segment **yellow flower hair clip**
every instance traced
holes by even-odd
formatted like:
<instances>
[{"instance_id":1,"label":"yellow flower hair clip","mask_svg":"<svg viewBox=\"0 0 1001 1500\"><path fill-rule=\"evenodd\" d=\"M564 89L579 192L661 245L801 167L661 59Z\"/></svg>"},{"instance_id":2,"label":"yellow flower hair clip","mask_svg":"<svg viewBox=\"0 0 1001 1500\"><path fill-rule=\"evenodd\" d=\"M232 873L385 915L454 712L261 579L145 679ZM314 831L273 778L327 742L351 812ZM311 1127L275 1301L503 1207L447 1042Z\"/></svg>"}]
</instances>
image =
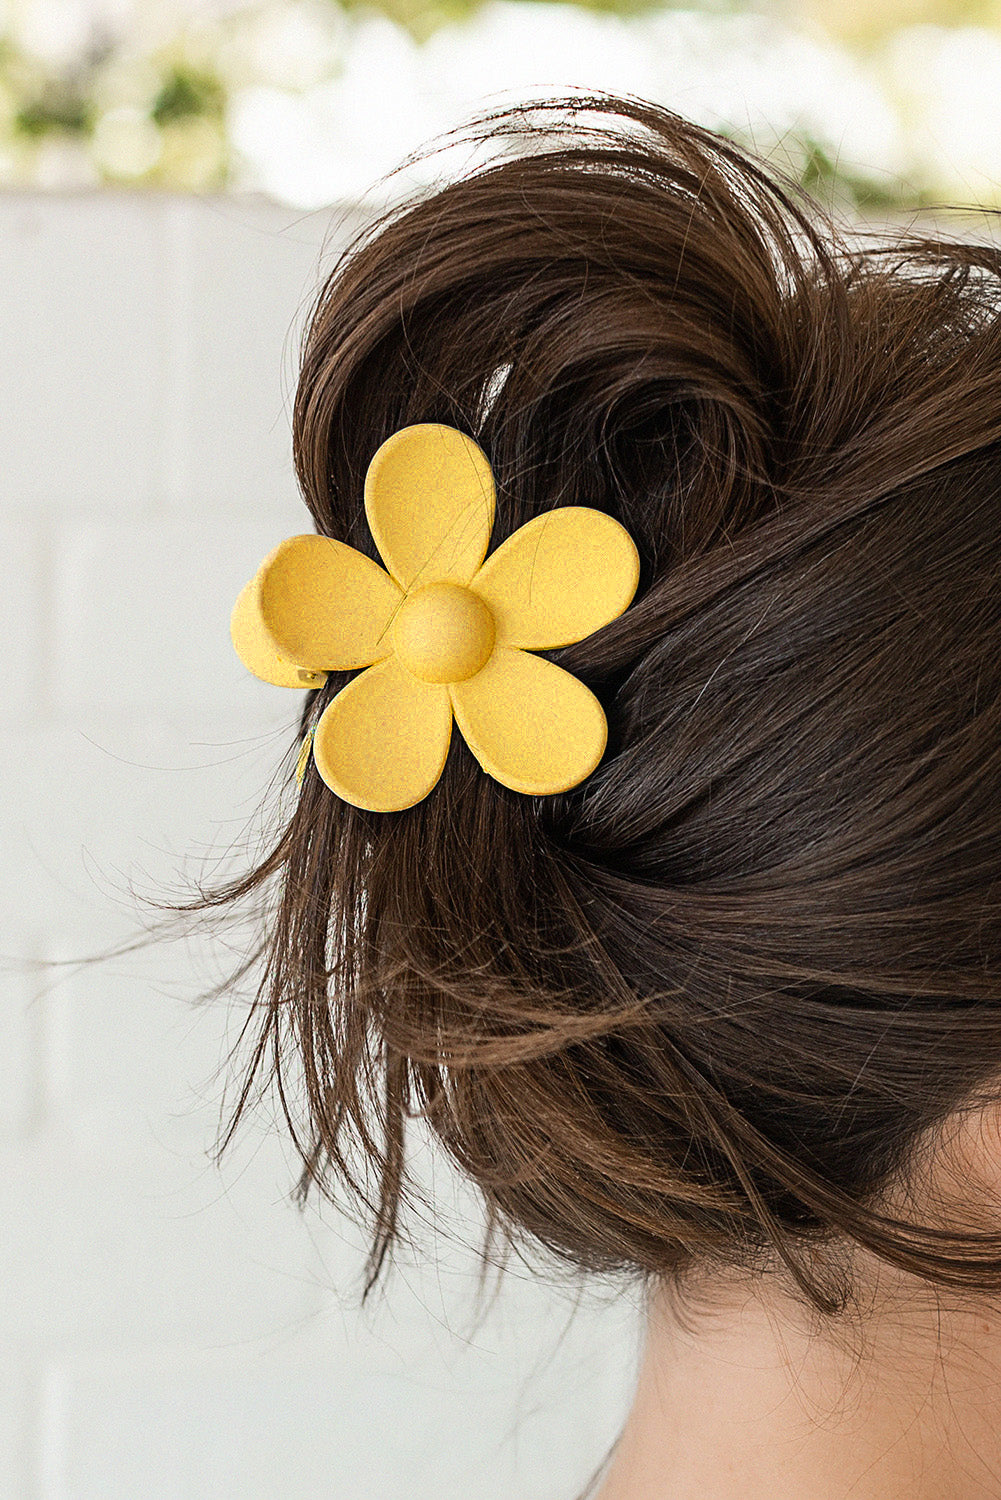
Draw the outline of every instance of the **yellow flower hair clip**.
<instances>
[{"instance_id":1,"label":"yellow flower hair clip","mask_svg":"<svg viewBox=\"0 0 1001 1500\"><path fill-rule=\"evenodd\" d=\"M312 755L323 782L345 801L371 811L402 810L422 800L438 782L448 753L453 719L483 770L508 788L531 795L553 794L576 786L594 770L606 749L607 727L602 706L587 687L563 668L531 652L576 643L626 610L639 582L639 557L632 537L613 517L591 508L570 505L537 515L486 556L495 516L495 486L487 457L471 438L447 425L418 423L395 432L379 447L367 470L363 494L367 520L385 569L348 544L314 534L291 537L274 548L236 600L231 622L232 643L249 671L275 685L304 688L323 685L328 671L364 668L327 705L312 733Z\"/></svg>"}]
</instances>

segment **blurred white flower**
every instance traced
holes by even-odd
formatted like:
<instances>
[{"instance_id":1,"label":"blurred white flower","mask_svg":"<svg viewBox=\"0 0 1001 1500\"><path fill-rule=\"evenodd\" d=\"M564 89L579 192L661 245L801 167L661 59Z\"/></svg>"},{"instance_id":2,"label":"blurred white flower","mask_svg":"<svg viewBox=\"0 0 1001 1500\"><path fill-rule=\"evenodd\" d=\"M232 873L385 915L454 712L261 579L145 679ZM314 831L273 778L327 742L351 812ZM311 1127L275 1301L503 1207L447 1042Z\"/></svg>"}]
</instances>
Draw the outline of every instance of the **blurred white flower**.
<instances>
[{"instance_id":1,"label":"blurred white flower","mask_svg":"<svg viewBox=\"0 0 1001 1500\"><path fill-rule=\"evenodd\" d=\"M16 47L57 70L68 69L83 60L89 50L103 40L114 39L121 31L132 8L132 0L34 0L7 0L4 9L4 31Z\"/></svg>"},{"instance_id":2,"label":"blurred white flower","mask_svg":"<svg viewBox=\"0 0 1001 1500\"><path fill-rule=\"evenodd\" d=\"M77 138L56 135L40 140L34 149L31 170L32 186L52 190L72 190L96 185L100 181L97 169L83 142Z\"/></svg>"},{"instance_id":3,"label":"blurred white flower","mask_svg":"<svg viewBox=\"0 0 1001 1500\"><path fill-rule=\"evenodd\" d=\"M158 162L162 149L161 133L146 111L126 106L109 110L99 118L92 139L91 152L96 165L112 179L138 179L144 177Z\"/></svg>"},{"instance_id":4,"label":"blurred white flower","mask_svg":"<svg viewBox=\"0 0 1001 1500\"><path fill-rule=\"evenodd\" d=\"M365 195L381 175L393 169L402 157L424 138L432 122L422 103L417 43L403 30L384 18L370 17L351 24L343 68L335 79L299 93L264 86L235 92L228 103L227 124L236 159L234 166L238 184L266 192L300 208L315 208L339 199Z\"/></svg>"},{"instance_id":5,"label":"blurred white flower","mask_svg":"<svg viewBox=\"0 0 1001 1500\"><path fill-rule=\"evenodd\" d=\"M229 89L247 88L262 84L293 91L308 89L330 78L336 71L342 57L348 26L346 15L332 0L275 0L243 12L227 29L215 57L216 72Z\"/></svg>"},{"instance_id":6,"label":"blurred white flower","mask_svg":"<svg viewBox=\"0 0 1001 1500\"><path fill-rule=\"evenodd\" d=\"M795 30L767 16L753 14L711 15L696 11L665 11L638 19L658 64L657 99L709 128L736 130L763 152L773 152L791 131L822 144L843 167L873 175L896 175L907 161L897 116L878 85L850 52L826 39Z\"/></svg>"},{"instance_id":7,"label":"blurred white flower","mask_svg":"<svg viewBox=\"0 0 1001 1500\"><path fill-rule=\"evenodd\" d=\"M598 89L653 98L658 82L657 60L645 30L613 15L604 15L559 3L525 3L521 0L490 0L465 21L439 30L423 46L421 60L424 88L450 123L478 109L498 93L564 94L574 89Z\"/></svg>"},{"instance_id":8,"label":"blurred white flower","mask_svg":"<svg viewBox=\"0 0 1001 1500\"><path fill-rule=\"evenodd\" d=\"M976 27L947 28L930 25L905 27L888 41L883 52L884 77L889 94L897 101L908 138L912 172L939 198L992 207L1001 205L1001 39L996 32Z\"/></svg>"},{"instance_id":9,"label":"blurred white flower","mask_svg":"<svg viewBox=\"0 0 1001 1500\"><path fill-rule=\"evenodd\" d=\"M277 89L260 86L237 91L228 102L226 122L235 157L235 180L238 187L257 191L300 207L316 206L339 195L331 180L331 170L325 149L318 151L316 109L311 99Z\"/></svg>"},{"instance_id":10,"label":"blurred white flower","mask_svg":"<svg viewBox=\"0 0 1001 1500\"><path fill-rule=\"evenodd\" d=\"M591 89L655 99L711 127L745 135L763 152L776 151L789 134L820 144L840 167L885 183L906 168L907 156L897 115L877 84L845 49L796 31L769 17L667 10L625 19L556 3L491 0L465 21L442 28L420 47L386 20L368 20L349 26L343 40L344 62L336 78L294 97L273 87L241 91L231 100L229 118L233 141L242 163L240 180L306 208L362 192L411 152L491 106ZM401 187L443 175L451 155L446 149L401 175Z\"/></svg>"},{"instance_id":11,"label":"blurred white flower","mask_svg":"<svg viewBox=\"0 0 1001 1500\"><path fill-rule=\"evenodd\" d=\"M44 61L53 68L64 72L85 62L91 49L108 43L136 48L156 45L190 25L194 27L216 24L246 8L246 0L0 0L1 29L19 49Z\"/></svg>"},{"instance_id":12,"label":"blurred white flower","mask_svg":"<svg viewBox=\"0 0 1001 1500\"><path fill-rule=\"evenodd\" d=\"M93 85L93 100L98 111L132 108L148 112L162 84L162 70L153 55L130 47L121 49L110 57L96 73Z\"/></svg>"}]
</instances>

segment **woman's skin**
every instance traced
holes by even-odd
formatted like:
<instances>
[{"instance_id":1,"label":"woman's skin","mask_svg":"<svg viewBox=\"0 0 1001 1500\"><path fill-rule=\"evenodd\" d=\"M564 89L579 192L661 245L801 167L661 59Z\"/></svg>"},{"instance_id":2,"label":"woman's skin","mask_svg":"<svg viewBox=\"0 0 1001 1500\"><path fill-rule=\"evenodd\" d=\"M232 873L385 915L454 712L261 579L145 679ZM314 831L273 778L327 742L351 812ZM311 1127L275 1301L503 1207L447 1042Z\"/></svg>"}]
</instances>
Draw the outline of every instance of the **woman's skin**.
<instances>
[{"instance_id":1,"label":"woman's skin","mask_svg":"<svg viewBox=\"0 0 1001 1500\"><path fill-rule=\"evenodd\" d=\"M833 1338L768 1277L753 1286L705 1287L696 1317L680 1319L663 1291L650 1296L646 1343L634 1404L597 1500L997 1500L1001 1495L1001 1299L932 1288L865 1255L858 1259L865 1289L864 1316ZM947 1173L947 1180L968 1203L1001 1204L1001 1139L995 1117L977 1117L961 1127L955 1144L965 1147L965 1169ZM958 1200L939 1196L944 1207Z\"/></svg>"}]
</instances>

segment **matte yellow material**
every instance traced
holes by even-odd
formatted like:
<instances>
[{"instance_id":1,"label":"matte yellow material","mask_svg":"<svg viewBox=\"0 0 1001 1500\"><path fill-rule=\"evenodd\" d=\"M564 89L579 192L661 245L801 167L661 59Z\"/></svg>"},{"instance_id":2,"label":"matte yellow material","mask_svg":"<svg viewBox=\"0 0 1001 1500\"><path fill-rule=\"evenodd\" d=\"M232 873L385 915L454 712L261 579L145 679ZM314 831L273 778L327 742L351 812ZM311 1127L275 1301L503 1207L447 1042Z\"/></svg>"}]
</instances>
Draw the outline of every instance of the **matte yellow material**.
<instances>
[{"instance_id":1,"label":"matte yellow material","mask_svg":"<svg viewBox=\"0 0 1001 1500\"><path fill-rule=\"evenodd\" d=\"M485 454L471 438L453 428L437 424L418 424L398 430L379 447L366 472L364 502L369 525L380 555L393 578L407 591L436 580L467 584L484 559L494 521L495 491L491 470Z\"/></svg>"},{"instance_id":2,"label":"matte yellow material","mask_svg":"<svg viewBox=\"0 0 1001 1500\"><path fill-rule=\"evenodd\" d=\"M230 631L234 647L243 664L255 675L273 685L300 689L324 684L327 674L312 674L314 680L304 682L297 666L287 661L278 654L273 640L263 626L258 601L259 575L255 576L241 591L231 614Z\"/></svg>"},{"instance_id":3,"label":"matte yellow material","mask_svg":"<svg viewBox=\"0 0 1001 1500\"><path fill-rule=\"evenodd\" d=\"M389 655L392 649L389 628L395 611L403 601L402 591L380 566L355 549L334 539L309 534L288 538L277 546L259 569L259 606L262 625L282 656L309 670L346 670L369 665Z\"/></svg>"},{"instance_id":4,"label":"matte yellow material","mask_svg":"<svg viewBox=\"0 0 1001 1500\"><path fill-rule=\"evenodd\" d=\"M421 424L396 432L378 449L365 476L365 510L387 571L348 545L312 534L290 538L273 550L237 601L231 626L236 649L251 671L283 686L311 686L328 671L366 667L329 702L312 734L312 758L324 782L348 803L373 811L402 810L422 800L438 782L448 753L453 718L483 769L506 787L534 796L567 791L593 772L606 749L607 727L601 704L583 683L555 664L530 653L579 641L625 611L634 596L639 576L639 553L625 529L611 517L587 507L566 506L537 517L515 532L484 562L494 518L494 485L486 457L470 437L440 424ZM297 779L302 781L311 751L308 736L300 752Z\"/></svg>"},{"instance_id":5,"label":"matte yellow material","mask_svg":"<svg viewBox=\"0 0 1001 1500\"><path fill-rule=\"evenodd\" d=\"M601 704L584 684L556 664L517 648L497 646L484 670L466 681L449 685L452 707L461 733L483 769L505 786L522 793L544 795L568 790L589 775L601 760L607 740L607 725Z\"/></svg>"},{"instance_id":6,"label":"matte yellow material","mask_svg":"<svg viewBox=\"0 0 1001 1500\"><path fill-rule=\"evenodd\" d=\"M313 751L314 761L325 783L348 803L373 811L401 810L423 799L438 781L444 766L450 741L452 718L448 687L421 682L392 657L359 674L340 691L323 712L314 732Z\"/></svg>"},{"instance_id":7,"label":"matte yellow material","mask_svg":"<svg viewBox=\"0 0 1001 1500\"><path fill-rule=\"evenodd\" d=\"M393 633L395 648L405 668L424 681L442 683L464 680L482 668L494 647L495 631L493 616L485 603L468 588L447 581L428 585L409 595L396 617Z\"/></svg>"},{"instance_id":8,"label":"matte yellow material","mask_svg":"<svg viewBox=\"0 0 1001 1500\"><path fill-rule=\"evenodd\" d=\"M537 649L549 649L579 641L624 612L635 594L640 570L638 550L626 529L613 518L590 507L564 506L535 517L506 539L486 560L471 587L489 605L496 622L498 643Z\"/></svg>"}]
</instances>

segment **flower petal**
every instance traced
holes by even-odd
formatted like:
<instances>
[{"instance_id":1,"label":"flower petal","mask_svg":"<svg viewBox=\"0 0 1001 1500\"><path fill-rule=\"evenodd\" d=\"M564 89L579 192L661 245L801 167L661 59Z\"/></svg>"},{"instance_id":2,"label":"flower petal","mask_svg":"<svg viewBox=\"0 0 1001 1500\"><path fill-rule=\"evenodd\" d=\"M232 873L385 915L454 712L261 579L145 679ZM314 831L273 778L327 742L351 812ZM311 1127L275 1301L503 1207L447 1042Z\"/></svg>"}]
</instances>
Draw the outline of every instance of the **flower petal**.
<instances>
[{"instance_id":1,"label":"flower petal","mask_svg":"<svg viewBox=\"0 0 1001 1500\"><path fill-rule=\"evenodd\" d=\"M425 683L408 673L394 656L359 674L334 697L319 719L313 738L313 758L322 779L339 797L358 807L380 812L404 809L423 799L437 783L445 763L451 735L452 713L447 687Z\"/></svg>"},{"instance_id":2,"label":"flower petal","mask_svg":"<svg viewBox=\"0 0 1001 1500\"><path fill-rule=\"evenodd\" d=\"M385 566L406 591L440 579L466 585L479 567L487 551L494 518L495 490L489 461L473 439L451 427L430 423L412 425L395 432L379 447L370 464L365 478L365 507L370 529Z\"/></svg>"},{"instance_id":3,"label":"flower petal","mask_svg":"<svg viewBox=\"0 0 1001 1500\"><path fill-rule=\"evenodd\" d=\"M545 795L563 791L579 783L594 770L603 755L607 739L607 724L601 704L584 684L556 664L521 650L501 645L479 672L465 681L449 684L453 710L461 733L483 769L507 787L526 794Z\"/></svg>"},{"instance_id":4,"label":"flower petal","mask_svg":"<svg viewBox=\"0 0 1001 1500\"><path fill-rule=\"evenodd\" d=\"M231 615L230 632L234 647L243 664L258 677L274 685L304 689L321 686L327 680L324 672L309 672L286 660L278 654L272 639L266 630L261 619L259 603L259 576L255 576L239 593Z\"/></svg>"},{"instance_id":5,"label":"flower petal","mask_svg":"<svg viewBox=\"0 0 1001 1500\"><path fill-rule=\"evenodd\" d=\"M387 656L392 649L389 631L391 620L403 597L399 588L381 567L356 549L333 539L307 533L284 540L271 552L258 571L261 622L281 656L311 670L345 670L367 666Z\"/></svg>"},{"instance_id":6,"label":"flower petal","mask_svg":"<svg viewBox=\"0 0 1001 1500\"><path fill-rule=\"evenodd\" d=\"M498 641L511 646L548 650L580 640L624 612L634 596L639 578L639 555L630 534L613 517L589 507L567 506L538 515L507 538L487 559L469 586L487 603L494 615Z\"/></svg>"}]
</instances>

